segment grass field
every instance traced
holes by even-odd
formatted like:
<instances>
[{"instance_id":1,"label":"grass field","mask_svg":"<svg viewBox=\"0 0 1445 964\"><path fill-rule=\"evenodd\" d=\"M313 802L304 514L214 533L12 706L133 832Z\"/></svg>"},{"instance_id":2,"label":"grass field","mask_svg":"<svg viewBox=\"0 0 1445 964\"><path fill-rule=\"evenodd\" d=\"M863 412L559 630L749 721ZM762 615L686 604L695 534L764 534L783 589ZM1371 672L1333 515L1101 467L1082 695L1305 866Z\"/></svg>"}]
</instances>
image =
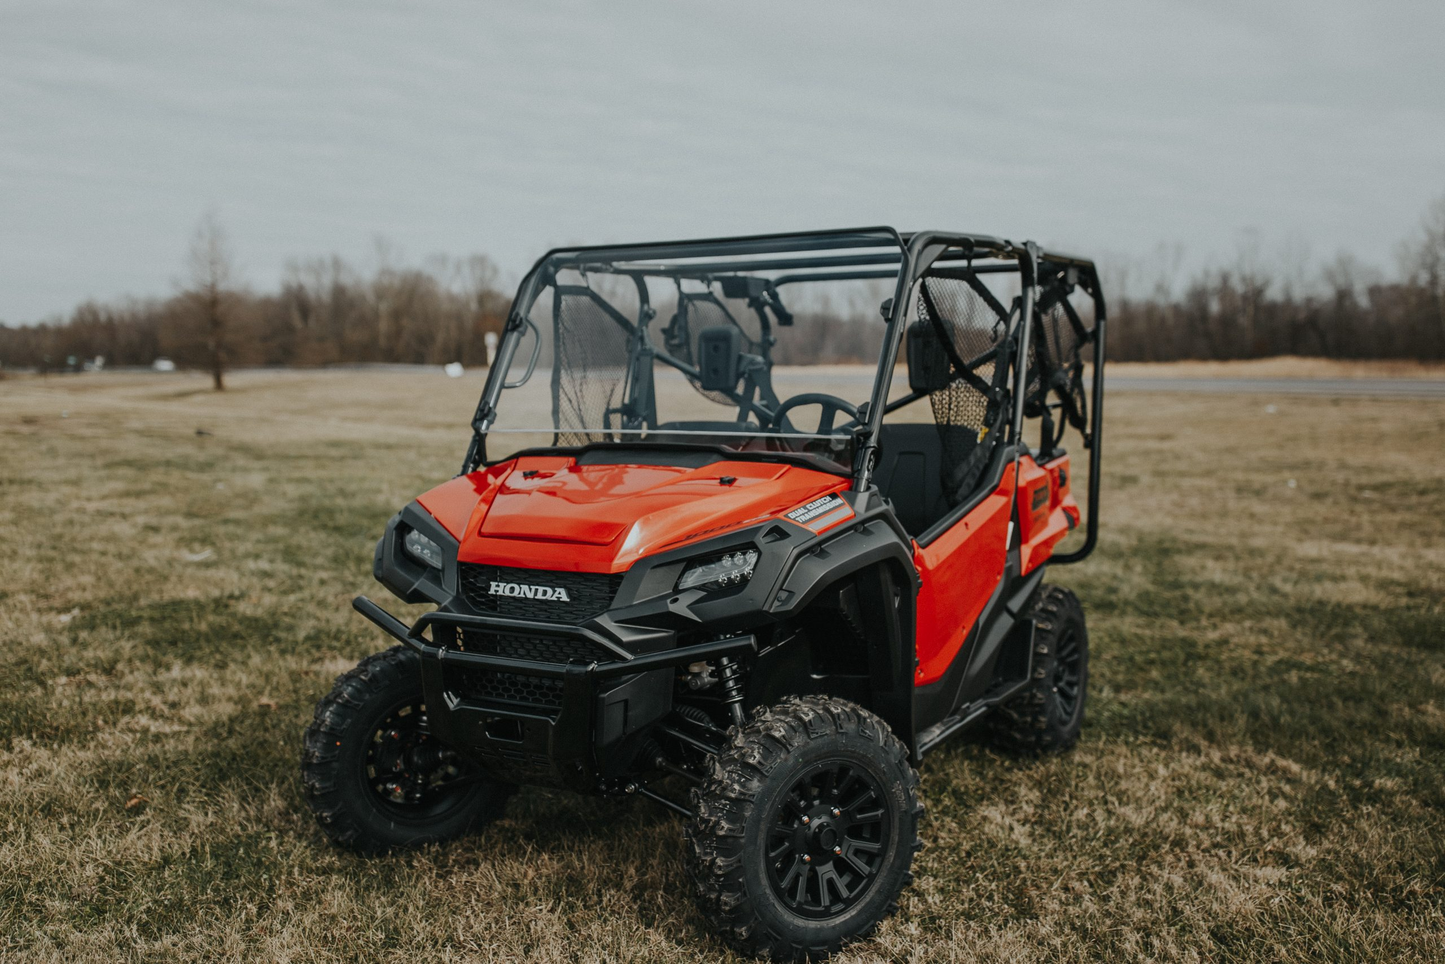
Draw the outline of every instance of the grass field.
<instances>
[{"instance_id":1,"label":"grass field","mask_svg":"<svg viewBox=\"0 0 1445 964\"><path fill-rule=\"evenodd\" d=\"M387 517L417 493L456 472L479 379L372 373L240 375L217 397L200 377L109 376L0 382L0 958L17 960L378 961L468 960L703 961L730 959L707 935L685 892L677 820L649 804L523 790L501 824L447 847L366 862L329 847L305 810L297 772L300 732L333 678L384 642L347 604L370 583L371 548ZM1109 404L1103 541L1089 563L1054 573L1085 600L1093 642L1092 697L1081 746L1063 758L1021 762L963 738L924 761L925 843L899 915L841 961L1230 960L1439 960L1445 957L1445 406L1441 402L1119 394Z\"/></svg>"},{"instance_id":2,"label":"grass field","mask_svg":"<svg viewBox=\"0 0 1445 964\"><path fill-rule=\"evenodd\" d=\"M1236 361L1181 361L1157 363L1141 362L1113 362L1107 370L1117 376L1191 378L1272 379L1445 379L1445 364L1398 359L1382 360L1342 360L1285 356L1271 358Z\"/></svg>"}]
</instances>

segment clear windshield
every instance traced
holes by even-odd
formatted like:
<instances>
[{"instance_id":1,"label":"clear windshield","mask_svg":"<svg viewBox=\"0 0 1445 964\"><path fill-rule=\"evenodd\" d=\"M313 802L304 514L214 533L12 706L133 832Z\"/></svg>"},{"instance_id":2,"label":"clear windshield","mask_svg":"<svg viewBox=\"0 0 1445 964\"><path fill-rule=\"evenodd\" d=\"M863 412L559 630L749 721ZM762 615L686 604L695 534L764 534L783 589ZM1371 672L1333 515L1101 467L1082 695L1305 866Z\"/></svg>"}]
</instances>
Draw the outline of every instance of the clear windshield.
<instances>
[{"instance_id":1,"label":"clear windshield","mask_svg":"<svg viewBox=\"0 0 1445 964\"><path fill-rule=\"evenodd\" d=\"M533 326L510 337L519 339L486 446L491 461L524 449L602 444L665 450L700 445L738 452L800 456L837 471L851 471L858 411L870 398L887 328L879 306L894 294L901 252L895 234L863 233L562 252L545 261L524 283L517 309Z\"/></svg>"}]
</instances>

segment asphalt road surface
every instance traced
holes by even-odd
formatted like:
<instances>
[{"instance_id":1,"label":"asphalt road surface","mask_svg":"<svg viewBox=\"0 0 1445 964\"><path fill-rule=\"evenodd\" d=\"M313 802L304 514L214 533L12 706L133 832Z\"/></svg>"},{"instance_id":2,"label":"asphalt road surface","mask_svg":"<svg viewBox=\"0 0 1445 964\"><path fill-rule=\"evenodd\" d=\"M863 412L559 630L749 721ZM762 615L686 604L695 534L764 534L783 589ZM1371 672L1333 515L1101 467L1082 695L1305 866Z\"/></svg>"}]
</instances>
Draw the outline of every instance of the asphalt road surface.
<instances>
[{"instance_id":1,"label":"asphalt road surface","mask_svg":"<svg viewBox=\"0 0 1445 964\"><path fill-rule=\"evenodd\" d=\"M1221 394L1296 395L1335 397L1360 397L1445 399L1445 378L1350 378L1340 379L1306 378L1148 377L1106 372L1108 392L1164 392ZM778 392L826 391L852 398L865 396L871 387L875 372L871 365L831 366L819 369L779 367L772 373ZM417 365L380 364L374 365L337 365L326 369L256 368L237 371L312 377L328 372L345 373L363 370L380 374L440 373L441 365ZM906 377L901 367L894 383L900 394L906 392ZM546 384L551 370L539 366L534 380ZM486 376L485 366L469 369L466 374L478 380ZM108 370L112 372L151 373L147 368ZM660 380L668 376L676 373L659 373Z\"/></svg>"},{"instance_id":2,"label":"asphalt road surface","mask_svg":"<svg viewBox=\"0 0 1445 964\"><path fill-rule=\"evenodd\" d=\"M1331 397L1365 397L1445 399L1445 379L1374 378L1328 379L1170 377L1151 377L1110 374L1106 371L1106 392L1165 392L1223 394L1299 395ZM827 391L851 397L866 394L874 376L872 369L860 365L855 368L835 368L820 376L804 368L774 370L774 382L779 392ZM895 384L907 378L900 369ZM814 383L821 378L827 382L822 387Z\"/></svg>"}]
</instances>

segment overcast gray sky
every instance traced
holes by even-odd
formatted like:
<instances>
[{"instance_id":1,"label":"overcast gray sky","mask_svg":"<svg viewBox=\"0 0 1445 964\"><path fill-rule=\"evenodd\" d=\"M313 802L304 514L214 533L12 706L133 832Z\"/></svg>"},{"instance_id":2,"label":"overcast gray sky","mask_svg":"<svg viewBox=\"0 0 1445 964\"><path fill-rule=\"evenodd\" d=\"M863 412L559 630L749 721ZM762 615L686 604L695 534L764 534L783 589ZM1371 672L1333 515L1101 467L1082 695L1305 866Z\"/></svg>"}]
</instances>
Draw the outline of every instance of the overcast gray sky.
<instances>
[{"instance_id":1,"label":"overcast gray sky","mask_svg":"<svg viewBox=\"0 0 1445 964\"><path fill-rule=\"evenodd\" d=\"M1430 200L1445 193L1445 2L991 3L543 3L95 2L0 0L0 321L25 322L70 310L80 299L170 294L198 219L213 208L231 235L245 279L256 288L274 284L289 258L335 253L366 266L381 235L407 259L486 252L515 277L548 245L883 223L982 231L1120 259L1143 258L1161 242L1183 242L1190 263L1228 261L1250 229L1266 253L1288 243L1324 259L1346 245L1363 246L1366 260L1386 267Z\"/></svg>"}]
</instances>

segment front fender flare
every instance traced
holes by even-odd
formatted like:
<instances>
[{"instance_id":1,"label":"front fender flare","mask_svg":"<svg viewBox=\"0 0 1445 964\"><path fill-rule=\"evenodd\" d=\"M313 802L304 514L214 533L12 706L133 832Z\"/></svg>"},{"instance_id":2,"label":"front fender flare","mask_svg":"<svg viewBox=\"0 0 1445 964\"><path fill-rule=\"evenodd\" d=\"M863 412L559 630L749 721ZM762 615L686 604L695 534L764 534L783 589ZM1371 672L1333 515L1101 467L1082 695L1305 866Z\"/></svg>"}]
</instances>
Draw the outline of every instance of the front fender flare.
<instances>
[{"instance_id":1,"label":"front fender flare","mask_svg":"<svg viewBox=\"0 0 1445 964\"><path fill-rule=\"evenodd\" d=\"M849 525L847 529L800 554L783 576L780 590L774 594L769 611L779 619L799 616L829 588L851 578L857 588L865 625L872 708L907 746L914 751L913 676L916 663L915 640L916 597L921 581L913 564L910 542L885 507Z\"/></svg>"}]
</instances>

